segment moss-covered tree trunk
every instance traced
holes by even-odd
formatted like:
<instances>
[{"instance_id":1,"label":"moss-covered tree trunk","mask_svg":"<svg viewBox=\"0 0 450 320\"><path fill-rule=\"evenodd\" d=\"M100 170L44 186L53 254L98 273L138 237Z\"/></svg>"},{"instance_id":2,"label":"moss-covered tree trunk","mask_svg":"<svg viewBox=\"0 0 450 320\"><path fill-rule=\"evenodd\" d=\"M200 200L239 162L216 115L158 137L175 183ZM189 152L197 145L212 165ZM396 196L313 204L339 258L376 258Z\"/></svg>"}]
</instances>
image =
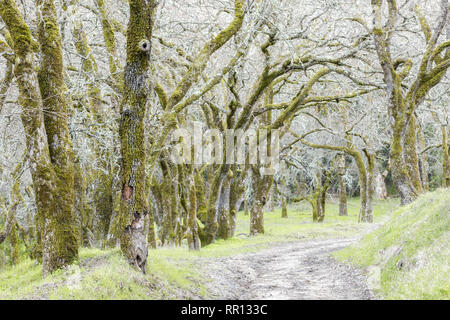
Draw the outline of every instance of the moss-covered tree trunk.
<instances>
[{"instance_id":1,"label":"moss-covered tree trunk","mask_svg":"<svg viewBox=\"0 0 450 320\"><path fill-rule=\"evenodd\" d=\"M197 204L195 182L192 171L188 177L188 182L189 204L189 208L187 224L188 224L187 233L187 238L189 250L200 250L201 245L199 235L199 228L197 222L197 214L196 216L197 208Z\"/></svg>"},{"instance_id":2,"label":"moss-covered tree trunk","mask_svg":"<svg viewBox=\"0 0 450 320\"><path fill-rule=\"evenodd\" d=\"M244 202L244 215L247 216L249 215L249 203L248 199L245 199Z\"/></svg>"},{"instance_id":3,"label":"moss-covered tree trunk","mask_svg":"<svg viewBox=\"0 0 450 320\"><path fill-rule=\"evenodd\" d=\"M153 14L155 7L155 1L139 0L129 0L130 13L127 31L127 60L124 75L124 87L123 98L120 108L121 115L119 132L121 149L121 201L120 206L119 229L123 230L120 241L122 251L132 265L146 272L146 263L148 251L147 244L147 237L144 226L144 217L148 212L147 196L145 192L146 172L145 174L146 152L144 121L147 109L149 91L148 74L153 22Z\"/></svg>"},{"instance_id":4,"label":"moss-covered tree trunk","mask_svg":"<svg viewBox=\"0 0 450 320\"><path fill-rule=\"evenodd\" d=\"M284 218L288 218L287 206L287 202L286 197L282 195L281 198L281 217Z\"/></svg>"},{"instance_id":5,"label":"moss-covered tree trunk","mask_svg":"<svg viewBox=\"0 0 450 320\"><path fill-rule=\"evenodd\" d=\"M215 240L217 231L219 226L217 220L217 203L219 198L223 183L226 178L226 165L220 165L213 174L214 174L214 177L210 187L209 197L207 203L207 216L204 231L204 239L202 239L202 247L211 243Z\"/></svg>"},{"instance_id":6,"label":"moss-covered tree trunk","mask_svg":"<svg viewBox=\"0 0 450 320\"><path fill-rule=\"evenodd\" d=\"M420 176L422 183L422 187L424 192L428 192L429 190L429 185L428 172L429 168L428 163L428 158L426 154L427 153L423 151L426 147L425 137L422 129L420 125L418 125L418 141L421 151L419 159L420 159Z\"/></svg>"},{"instance_id":7,"label":"moss-covered tree trunk","mask_svg":"<svg viewBox=\"0 0 450 320\"><path fill-rule=\"evenodd\" d=\"M226 178L222 186L219 196L217 204L217 210L218 228L216 237L220 239L228 239L231 235L231 229L229 213L230 207L229 209L230 186L231 182L230 178Z\"/></svg>"},{"instance_id":8,"label":"moss-covered tree trunk","mask_svg":"<svg viewBox=\"0 0 450 320\"><path fill-rule=\"evenodd\" d=\"M338 154L337 159L338 182L339 204L339 215L342 216L346 216L348 215L347 206L347 194L345 178L346 169L345 156L344 154Z\"/></svg>"},{"instance_id":9,"label":"moss-covered tree trunk","mask_svg":"<svg viewBox=\"0 0 450 320\"><path fill-rule=\"evenodd\" d=\"M43 103L45 124L51 161L55 172L55 185L52 191L55 202L43 220L43 232L42 236L43 252L43 265L44 273L50 272L71 262L77 257L78 251L77 231L74 214L74 156L68 127L69 107L65 97L66 91L63 74L63 62L61 36L54 2L50 0L37 0L38 33L41 50L41 63L38 75L40 90Z\"/></svg>"},{"instance_id":10,"label":"moss-covered tree trunk","mask_svg":"<svg viewBox=\"0 0 450 320\"><path fill-rule=\"evenodd\" d=\"M268 193L272 185L273 179L273 175L261 175L259 166L251 166L252 170L252 183L254 190L254 194L253 203L250 209L250 235L264 234L264 209L267 199Z\"/></svg>"},{"instance_id":11,"label":"moss-covered tree trunk","mask_svg":"<svg viewBox=\"0 0 450 320\"><path fill-rule=\"evenodd\" d=\"M37 232L39 236L36 256L42 258L44 276L51 272L72 262L78 255L78 243L73 211L73 153L67 125L68 111L64 97L65 89L62 74L63 70L62 61L61 39L55 11L52 1L38 1L38 32L41 49L41 65L39 75L39 80L35 69L33 53L37 48L31 37L30 31L13 0L0 1L0 14L8 29L14 44L15 62L14 70L19 90L19 105L23 108L22 119L25 130L28 156L35 194L37 213Z\"/></svg>"},{"instance_id":12,"label":"moss-covered tree trunk","mask_svg":"<svg viewBox=\"0 0 450 320\"><path fill-rule=\"evenodd\" d=\"M414 115L412 115L407 125L406 131L406 135L404 141L404 148L403 148L406 167L408 171L408 175L417 193L419 194L423 192L422 184L420 176L419 159L417 150L416 119Z\"/></svg>"},{"instance_id":13,"label":"moss-covered tree trunk","mask_svg":"<svg viewBox=\"0 0 450 320\"><path fill-rule=\"evenodd\" d=\"M443 163L443 183L442 183L444 187L450 187L450 149L448 143L448 127L447 125L442 125L441 127L442 137L442 141Z\"/></svg>"}]
</instances>

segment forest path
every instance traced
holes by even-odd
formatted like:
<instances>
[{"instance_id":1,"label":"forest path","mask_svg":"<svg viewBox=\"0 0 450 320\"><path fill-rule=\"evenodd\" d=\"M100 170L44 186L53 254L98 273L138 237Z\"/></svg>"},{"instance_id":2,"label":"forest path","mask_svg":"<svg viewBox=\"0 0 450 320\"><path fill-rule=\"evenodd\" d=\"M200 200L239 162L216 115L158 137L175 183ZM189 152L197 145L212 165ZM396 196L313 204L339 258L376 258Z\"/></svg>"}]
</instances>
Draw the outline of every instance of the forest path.
<instances>
[{"instance_id":1,"label":"forest path","mask_svg":"<svg viewBox=\"0 0 450 320\"><path fill-rule=\"evenodd\" d=\"M339 239L302 241L285 243L253 253L246 253L224 258L220 258L209 261L204 265L214 280L207 286L214 298L227 299L293 299L297 300L306 299L369 299L373 298L367 286L367 279L360 270L349 265L339 262L330 256L331 252L341 249L357 241L357 238L343 238Z\"/></svg>"}]
</instances>

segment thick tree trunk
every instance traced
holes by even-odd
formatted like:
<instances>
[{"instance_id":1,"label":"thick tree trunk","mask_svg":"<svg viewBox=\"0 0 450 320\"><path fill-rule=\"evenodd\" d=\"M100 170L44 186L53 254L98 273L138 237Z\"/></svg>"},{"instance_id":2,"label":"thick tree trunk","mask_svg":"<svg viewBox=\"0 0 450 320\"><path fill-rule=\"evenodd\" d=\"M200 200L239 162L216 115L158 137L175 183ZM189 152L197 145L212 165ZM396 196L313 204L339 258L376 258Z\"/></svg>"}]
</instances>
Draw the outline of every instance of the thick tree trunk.
<instances>
[{"instance_id":1,"label":"thick tree trunk","mask_svg":"<svg viewBox=\"0 0 450 320\"><path fill-rule=\"evenodd\" d=\"M218 199L220 195L223 183L226 178L226 166L222 165L214 172L214 178L210 188L210 191L207 204L207 220L205 225L204 232L202 243L203 246L210 244L215 240L218 227L218 216L217 207Z\"/></svg>"},{"instance_id":2,"label":"thick tree trunk","mask_svg":"<svg viewBox=\"0 0 450 320\"><path fill-rule=\"evenodd\" d=\"M423 191L421 179L420 177L419 160L417 149L416 120L414 114L407 125L406 131L406 135L404 141L404 146L403 150L406 167L408 171L408 175L417 193L422 193Z\"/></svg>"},{"instance_id":3,"label":"thick tree trunk","mask_svg":"<svg viewBox=\"0 0 450 320\"><path fill-rule=\"evenodd\" d=\"M148 208L145 184L146 180L145 166L146 160L145 130L144 121L146 115L149 90L148 85L148 75L154 11L155 7L155 1L139 0L129 0L130 14L127 31L127 62L124 74L124 95L121 105L121 116L119 133L121 149L121 197L119 227L123 231L120 241L122 251L132 265L145 272L148 252L145 230L144 216L148 213Z\"/></svg>"},{"instance_id":4,"label":"thick tree trunk","mask_svg":"<svg viewBox=\"0 0 450 320\"><path fill-rule=\"evenodd\" d=\"M446 125L442 125L441 128L442 136L442 140L443 162L443 183L442 183L444 187L450 187L450 149L448 143L448 126Z\"/></svg>"}]
</instances>

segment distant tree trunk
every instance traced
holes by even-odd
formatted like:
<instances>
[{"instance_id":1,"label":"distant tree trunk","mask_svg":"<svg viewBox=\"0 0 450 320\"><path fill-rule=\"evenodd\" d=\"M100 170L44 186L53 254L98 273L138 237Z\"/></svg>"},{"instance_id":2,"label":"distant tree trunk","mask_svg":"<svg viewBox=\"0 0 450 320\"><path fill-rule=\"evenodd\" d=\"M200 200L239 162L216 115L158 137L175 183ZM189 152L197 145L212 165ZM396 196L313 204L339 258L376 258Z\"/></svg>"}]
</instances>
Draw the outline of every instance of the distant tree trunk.
<instances>
[{"instance_id":1,"label":"distant tree trunk","mask_svg":"<svg viewBox=\"0 0 450 320\"><path fill-rule=\"evenodd\" d=\"M243 172L238 177L237 166L233 166L233 175L230 192L229 199L229 216L230 232L230 237L233 237L235 233L237 213L242 202L243 193L245 189L243 182L247 174L248 170Z\"/></svg>"},{"instance_id":2,"label":"distant tree trunk","mask_svg":"<svg viewBox=\"0 0 450 320\"><path fill-rule=\"evenodd\" d=\"M443 160L443 186L448 188L449 186L450 188L450 149L448 143L448 127L447 125L443 125L441 126L442 138Z\"/></svg>"},{"instance_id":3,"label":"distant tree trunk","mask_svg":"<svg viewBox=\"0 0 450 320\"><path fill-rule=\"evenodd\" d=\"M153 15L156 4L154 0L129 0L130 13L127 31L127 62L124 74L124 94L121 106L121 116L119 133L121 149L121 198L119 228L123 232L120 239L122 253L128 258L130 264L140 269L145 274L146 266L148 250L147 245L147 237L144 226L144 217L148 212L147 195L145 191L146 174L145 173L146 153L144 120L146 115L149 91L148 84L148 75L153 24Z\"/></svg>"},{"instance_id":4,"label":"distant tree trunk","mask_svg":"<svg viewBox=\"0 0 450 320\"><path fill-rule=\"evenodd\" d=\"M385 175L380 172L379 170L374 170L376 171L375 176L374 189L375 187L375 194L376 198L383 200L388 198L385 180ZM387 170L385 173L387 174Z\"/></svg>"},{"instance_id":5,"label":"distant tree trunk","mask_svg":"<svg viewBox=\"0 0 450 320\"><path fill-rule=\"evenodd\" d=\"M288 218L287 205L286 197L282 195L281 198L281 204L282 210L281 210L282 212L281 217L284 218Z\"/></svg>"},{"instance_id":6,"label":"distant tree trunk","mask_svg":"<svg viewBox=\"0 0 450 320\"><path fill-rule=\"evenodd\" d=\"M367 169L368 174L367 183L367 205L365 214L362 218L361 222L367 222L372 223L373 221L373 206L374 188L375 172L374 174L375 168L375 155L374 153L370 153L367 149L364 149L368 164Z\"/></svg>"},{"instance_id":7,"label":"distant tree trunk","mask_svg":"<svg viewBox=\"0 0 450 320\"><path fill-rule=\"evenodd\" d=\"M230 185L230 180L227 178L223 184L221 190L217 204L218 226L217 234L217 238L222 239L228 239L231 235L231 228L230 223L229 212L230 208L229 207Z\"/></svg>"},{"instance_id":8,"label":"distant tree trunk","mask_svg":"<svg viewBox=\"0 0 450 320\"><path fill-rule=\"evenodd\" d=\"M247 216L249 215L249 206L248 199L245 199L244 202L244 215Z\"/></svg>"},{"instance_id":9,"label":"distant tree trunk","mask_svg":"<svg viewBox=\"0 0 450 320\"><path fill-rule=\"evenodd\" d=\"M338 154L337 159L338 174L339 194L339 215L342 216L346 216L348 215L347 206L347 193L345 180L346 166L345 159L345 155L343 154Z\"/></svg>"},{"instance_id":10,"label":"distant tree trunk","mask_svg":"<svg viewBox=\"0 0 450 320\"><path fill-rule=\"evenodd\" d=\"M156 244L155 229L154 213L151 206L149 206L148 223L148 236L147 240L150 247L154 249L156 248Z\"/></svg>"},{"instance_id":11,"label":"distant tree trunk","mask_svg":"<svg viewBox=\"0 0 450 320\"><path fill-rule=\"evenodd\" d=\"M424 192L428 192L429 190L428 168L428 160L427 156L425 152L421 152L420 155L420 170L421 176L420 176L422 183L422 187ZM418 140L420 148L422 151L426 148L425 137L423 131L420 125L418 125Z\"/></svg>"},{"instance_id":12,"label":"distant tree trunk","mask_svg":"<svg viewBox=\"0 0 450 320\"><path fill-rule=\"evenodd\" d=\"M196 192L194 179L193 177L193 173L191 173L188 178L189 206L188 218L188 222L187 238L189 250L200 250L201 245L200 242L196 213L197 209Z\"/></svg>"},{"instance_id":13,"label":"distant tree trunk","mask_svg":"<svg viewBox=\"0 0 450 320\"><path fill-rule=\"evenodd\" d=\"M264 207L266 203L269 190L270 190L273 180L273 176L270 175L262 176L260 172L259 167L252 166L252 179L254 190L254 198L252 207L250 209L250 235L264 234Z\"/></svg>"},{"instance_id":14,"label":"distant tree trunk","mask_svg":"<svg viewBox=\"0 0 450 320\"><path fill-rule=\"evenodd\" d=\"M417 129L416 120L416 116L412 115L408 124L407 123L406 135L404 141L404 147L403 149L405 162L409 177L415 189L417 194L423 193L422 183L420 177L419 163L419 159L417 149L417 142L416 127Z\"/></svg>"},{"instance_id":15,"label":"distant tree trunk","mask_svg":"<svg viewBox=\"0 0 450 320\"><path fill-rule=\"evenodd\" d=\"M264 211L268 212L272 212L274 209L274 190L272 186L269 190L267 197L267 201L265 206Z\"/></svg>"}]
</instances>

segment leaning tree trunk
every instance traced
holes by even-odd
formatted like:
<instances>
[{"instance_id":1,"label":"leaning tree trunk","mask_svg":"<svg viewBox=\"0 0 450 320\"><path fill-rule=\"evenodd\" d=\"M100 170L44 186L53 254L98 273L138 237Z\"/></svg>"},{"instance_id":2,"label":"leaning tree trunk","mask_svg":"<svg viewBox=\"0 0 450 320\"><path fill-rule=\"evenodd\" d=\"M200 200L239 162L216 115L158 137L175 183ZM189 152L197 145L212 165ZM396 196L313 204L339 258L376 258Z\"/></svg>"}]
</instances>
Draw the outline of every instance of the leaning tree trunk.
<instances>
[{"instance_id":1,"label":"leaning tree trunk","mask_svg":"<svg viewBox=\"0 0 450 320\"><path fill-rule=\"evenodd\" d=\"M153 21L153 14L156 2L152 0L129 0L130 14L127 31L127 61L124 74L124 96L120 107L121 111L120 128L119 132L121 149L121 198L119 224L120 230L123 230L120 240L121 250L128 259L131 265L141 269L145 274L148 250L147 245L147 237L144 226L144 217L148 212L145 189L146 176L145 171L146 154L144 122L147 108L149 90L148 85L148 74Z\"/></svg>"}]
</instances>

